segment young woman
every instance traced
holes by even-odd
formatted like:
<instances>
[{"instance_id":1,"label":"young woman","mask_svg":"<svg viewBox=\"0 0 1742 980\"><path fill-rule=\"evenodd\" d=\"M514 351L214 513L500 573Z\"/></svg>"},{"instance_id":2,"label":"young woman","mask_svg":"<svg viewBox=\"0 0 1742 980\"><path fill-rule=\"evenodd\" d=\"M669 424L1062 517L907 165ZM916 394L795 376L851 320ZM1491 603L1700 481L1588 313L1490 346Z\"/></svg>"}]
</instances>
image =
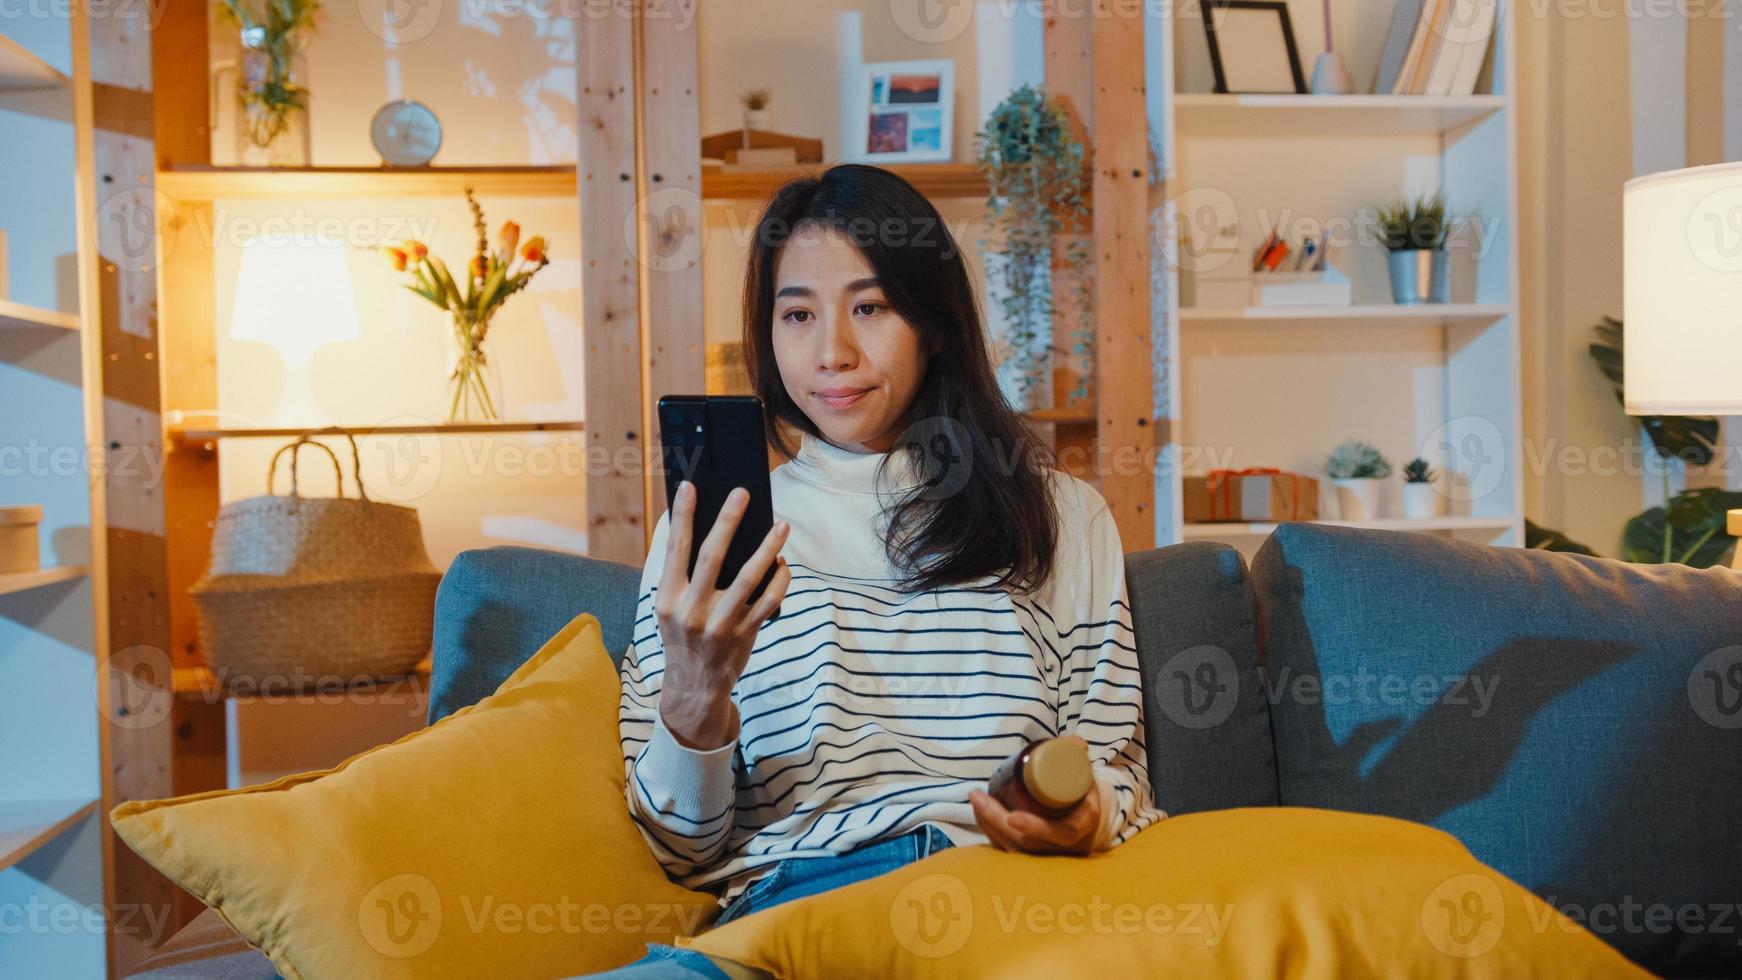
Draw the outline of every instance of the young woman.
<instances>
[{"instance_id":1,"label":"young woman","mask_svg":"<svg viewBox=\"0 0 1742 980\"><path fill-rule=\"evenodd\" d=\"M744 508L740 489L705 540L693 575L685 575L695 494L686 486L656 527L641 584L634 642L622 665L621 729L631 812L670 876L692 887L720 890L725 908L716 923L887 871L946 846L983 843L1023 852L1085 854L1114 847L1164 815L1154 806L1147 774L1142 701L1119 534L1105 502L1090 485L1060 471L999 392L964 259L934 207L901 177L875 167L846 165L785 185L760 219L744 285L744 336L752 381L768 412L768 435L789 459L770 475L775 527L728 589L715 590L722 552ZM1086 742L1097 785L1073 811L1055 820L1005 808L982 791L996 766L1031 740L1060 734ZM712 962L692 951L651 943L649 957L618 972L626 976L724 977ZM772 562L778 571L760 601L745 602ZM795 450L777 422L801 433Z\"/></svg>"}]
</instances>

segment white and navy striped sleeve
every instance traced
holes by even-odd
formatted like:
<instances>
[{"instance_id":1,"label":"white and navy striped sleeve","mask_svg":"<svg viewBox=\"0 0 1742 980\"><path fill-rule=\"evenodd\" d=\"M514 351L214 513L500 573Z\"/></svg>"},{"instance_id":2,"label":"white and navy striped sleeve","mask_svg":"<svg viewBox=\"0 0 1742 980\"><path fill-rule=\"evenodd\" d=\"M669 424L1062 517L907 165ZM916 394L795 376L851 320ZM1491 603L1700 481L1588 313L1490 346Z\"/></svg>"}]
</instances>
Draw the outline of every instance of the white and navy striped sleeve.
<instances>
[{"instance_id":1,"label":"white and navy striped sleeve","mask_svg":"<svg viewBox=\"0 0 1742 980\"><path fill-rule=\"evenodd\" d=\"M1115 519L1097 494L1087 491L1086 509L1092 514L1076 547L1061 550L1066 554L1076 553L1075 568L1061 569L1067 575L1061 612L1072 617L1059 694L1059 731L1078 734L1088 742L1102 805L1102 823L1094 846L1101 851L1123 842L1164 816L1155 806L1148 776L1141 677L1127 593L1124 554Z\"/></svg>"},{"instance_id":2,"label":"white and navy striped sleeve","mask_svg":"<svg viewBox=\"0 0 1742 980\"><path fill-rule=\"evenodd\" d=\"M737 733L721 748L702 752L681 744L663 723L658 709L665 658L653 602L663 570L669 512L658 520L641 578L632 644L622 661L619 724L627 778L626 791L630 812L645 839L666 868L681 875L708 866L720 857L734 824L737 775L739 770Z\"/></svg>"}]
</instances>

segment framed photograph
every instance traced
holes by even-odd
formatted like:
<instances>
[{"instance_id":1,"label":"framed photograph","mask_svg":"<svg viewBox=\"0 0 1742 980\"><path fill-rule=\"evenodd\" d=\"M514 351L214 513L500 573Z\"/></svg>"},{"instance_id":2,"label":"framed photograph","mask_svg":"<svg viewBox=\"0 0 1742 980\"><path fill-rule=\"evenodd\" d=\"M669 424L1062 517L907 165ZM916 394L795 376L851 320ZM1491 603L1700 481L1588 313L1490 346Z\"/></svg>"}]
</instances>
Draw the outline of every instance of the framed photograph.
<instances>
[{"instance_id":1,"label":"framed photograph","mask_svg":"<svg viewBox=\"0 0 1742 980\"><path fill-rule=\"evenodd\" d=\"M1202 15L1217 94L1308 93L1307 87L1286 2L1278 0L1203 0Z\"/></svg>"},{"instance_id":2,"label":"framed photograph","mask_svg":"<svg viewBox=\"0 0 1742 980\"><path fill-rule=\"evenodd\" d=\"M869 63L862 66L861 85L865 131L859 162L949 162L952 158L954 90L954 61L946 60Z\"/></svg>"}]
</instances>

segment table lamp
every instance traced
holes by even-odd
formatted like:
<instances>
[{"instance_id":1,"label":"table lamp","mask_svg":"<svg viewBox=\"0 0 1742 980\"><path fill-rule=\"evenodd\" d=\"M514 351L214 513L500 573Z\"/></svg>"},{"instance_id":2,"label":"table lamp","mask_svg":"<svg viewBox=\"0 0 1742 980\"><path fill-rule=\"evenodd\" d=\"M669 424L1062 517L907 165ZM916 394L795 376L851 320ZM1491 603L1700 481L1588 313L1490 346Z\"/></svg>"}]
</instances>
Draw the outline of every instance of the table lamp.
<instances>
[{"instance_id":1,"label":"table lamp","mask_svg":"<svg viewBox=\"0 0 1742 980\"><path fill-rule=\"evenodd\" d=\"M1624 400L1627 413L1635 415L1709 416L1742 415L1742 163L1729 163L1640 176L1624 186ZM1742 535L1742 510L1730 510L1726 526L1731 536ZM1732 567L1742 570L1741 546L1732 560Z\"/></svg>"},{"instance_id":2,"label":"table lamp","mask_svg":"<svg viewBox=\"0 0 1742 980\"><path fill-rule=\"evenodd\" d=\"M330 343L359 339L360 333L344 243L337 238L311 235L271 234L252 237L243 246L228 332L233 339L266 343L281 355L285 369L284 389L278 405L270 414L273 420L288 425L317 425L329 421L316 403L309 369L315 351Z\"/></svg>"}]
</instances>

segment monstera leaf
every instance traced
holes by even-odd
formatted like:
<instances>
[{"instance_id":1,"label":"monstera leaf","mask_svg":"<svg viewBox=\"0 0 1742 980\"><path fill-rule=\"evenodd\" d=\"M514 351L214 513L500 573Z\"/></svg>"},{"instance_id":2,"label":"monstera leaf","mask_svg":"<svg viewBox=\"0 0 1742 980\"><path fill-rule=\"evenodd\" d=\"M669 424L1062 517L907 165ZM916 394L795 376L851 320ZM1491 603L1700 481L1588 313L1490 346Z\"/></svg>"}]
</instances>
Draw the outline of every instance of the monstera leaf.
<instances>
[{"instance_id":1,"label":"monstera leaf","mask_svg":"<svg viewBox=\"0 0 1742 980\"><path fill-rule=\"evenodd\" d=\"M1640 421L1660 457L1681 459L1687 465L1704 466L1711 463L1719 430L1718 420L1710 417L1676 416L1641 416ZM1618 401L1624 403L1624 329L1622 321L1605 315L1593 329L1599 339L1589 344L1589 352L1606 378L1613 384Z\"/></svg>"},{"instance_id":2,"label":"monstera leaf","mask_svg":"<svg viewBox=\"0 0 1742 980\"><path fill-rule=\"evenodd\" d=\"M1677 562L1700 568L1723 564L1735 542L1726 532L1726 511L1742 507L1742 492L1701 488L1683 492L1672 498L1667 505L1649 509L1629 521L1625 529L1623 543L1625 560L1641 563L1662 563Z\"/></svg>"},{"instance_id":3,"label":"monstera leaf","mask_svg":"<svg viewBox=\"0 0 1742 980\"><path fill-rule=\"evenodd\" d=\"M1592 556L1596 556L1596 552L1587 546L1571 539L1560 531L1542 527L1527 519L1525 525L1525 547L1532 549L1562 552Z\"/></svg>"}]
</instances>

